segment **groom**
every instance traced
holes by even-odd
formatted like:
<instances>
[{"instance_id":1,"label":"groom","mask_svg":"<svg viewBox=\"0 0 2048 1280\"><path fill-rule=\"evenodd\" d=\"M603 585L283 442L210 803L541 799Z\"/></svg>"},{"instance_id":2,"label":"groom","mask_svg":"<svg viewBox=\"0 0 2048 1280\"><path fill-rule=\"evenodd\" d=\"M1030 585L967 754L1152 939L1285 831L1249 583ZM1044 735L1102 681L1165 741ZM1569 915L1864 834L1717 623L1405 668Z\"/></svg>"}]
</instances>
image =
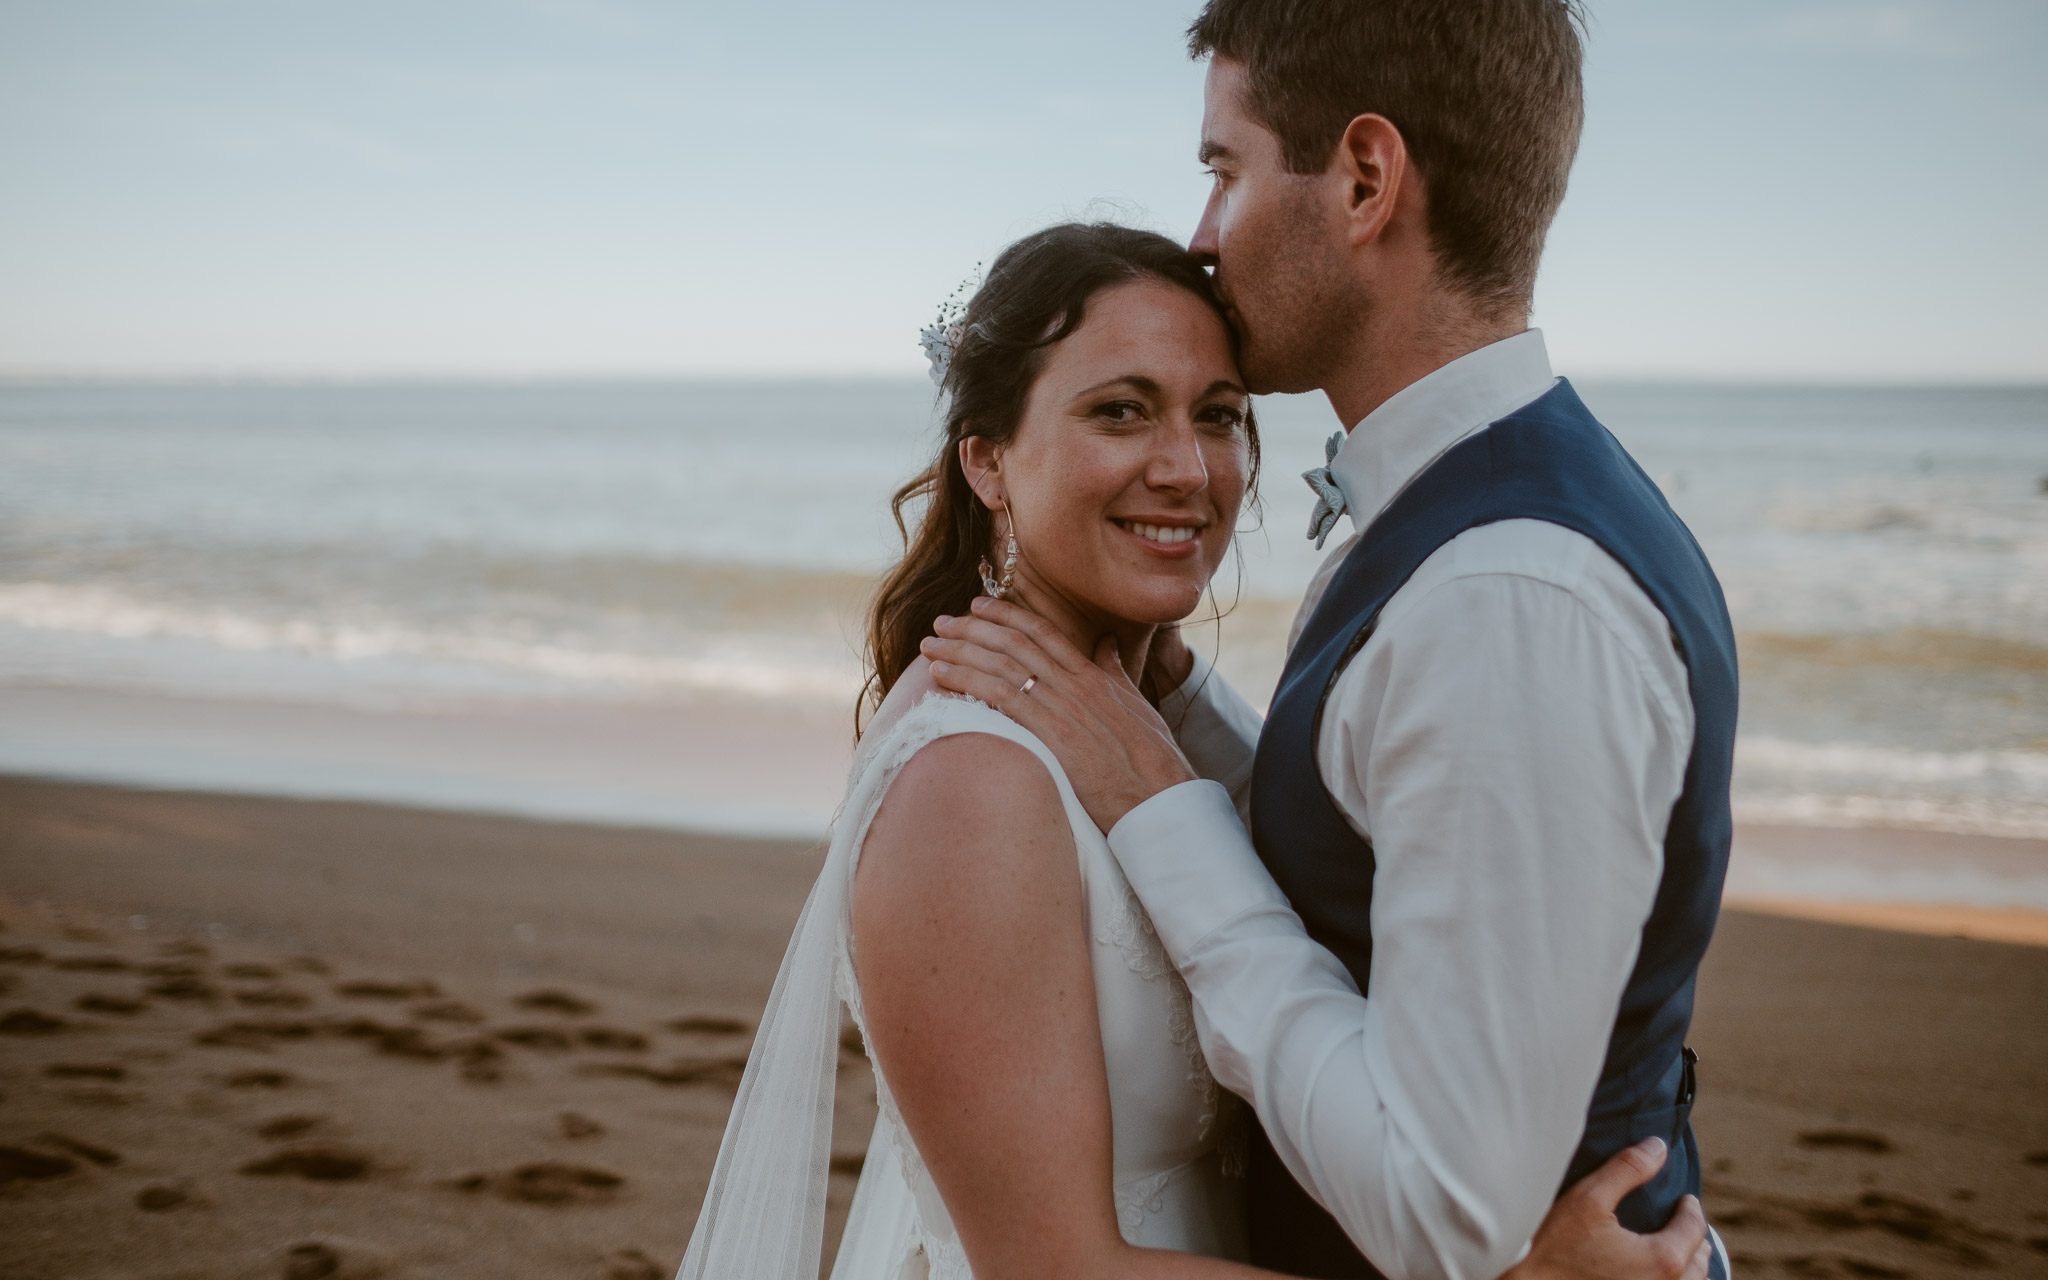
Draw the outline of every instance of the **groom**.
<instances>
[{"instance_id":1,"label":"groom","mask_svg":"<svg viewBox=\"0 0 2048 1280\"><path fill-rule=\"evenodd\" d=\"M1251 1158L1254 1262L1306 1276L1493 1277L1515 1262L1556 1194L1632 1144L1654 1136L1670 1147L1664 1168L1621 1204L1620 1221L1637 1232L1659 1229L1700 1186L1688 1029L1698 966L1715 924L1731 831L1728 796L1736 706L1734 639L1713 571L1658 491L1550 367L1541 334L1526 326L1542 245L1563 196L1582 121L1579 39L1571 0L1212 0L1190 31L1195 56L1210 55L1201 151L1215 182L1191 249L1212 261L1254 392L1324 391L1349 435L1316 473L1311 537L1352 525L1311 586L1264 726L1169 635L1150 662L1179 730L1181 748L1105 654L1092 664L1026 611L983 598L973 619L941 620L935 680L1003 709L1051 746L1101 827L1195 996L1203 1046L1219 1080L1252 1101L1265 1131ZM1249 844L1224 781L1248 778ZM1716 1238L1710 1269L1728 1273Z\"/></svg>"}]
</instances>

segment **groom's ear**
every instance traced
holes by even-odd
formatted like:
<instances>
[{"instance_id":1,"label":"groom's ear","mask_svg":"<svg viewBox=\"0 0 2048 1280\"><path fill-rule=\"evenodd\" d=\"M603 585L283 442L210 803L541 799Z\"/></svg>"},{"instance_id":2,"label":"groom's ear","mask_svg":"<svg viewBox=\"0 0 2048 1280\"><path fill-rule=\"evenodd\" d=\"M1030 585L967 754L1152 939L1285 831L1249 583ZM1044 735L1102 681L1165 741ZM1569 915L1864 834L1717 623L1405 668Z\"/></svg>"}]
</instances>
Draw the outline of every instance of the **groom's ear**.
<instances>
[{"instance_id":1,"label":"groom's ear","mask_svg":"<svg viewBox=\"0 0 2048 1280\"><path fill-rule=\"evenodd\" d=\"M959 442L959 457L964 475L971 489L991 511L1001 510L1007 506L1001 472L1001 449L983 436L965 436Z\"/></svg>"},{"instance_id":2,"label":"groom's ear","mask_svg":"<svg viewBox=\"0 0 2048 1280\"><path fill-rule=\"evenodd\" d=\"M1350 242L1356 247L1378 239L1406 204L1417 199L1420 189L1411 168L1407 146L1398 128L1384 116L1370 112L1353 118L1341 137L1334 160L1332 176L1342 181L1346 189L1344 211Z\"/></svg>"}]
</instances>

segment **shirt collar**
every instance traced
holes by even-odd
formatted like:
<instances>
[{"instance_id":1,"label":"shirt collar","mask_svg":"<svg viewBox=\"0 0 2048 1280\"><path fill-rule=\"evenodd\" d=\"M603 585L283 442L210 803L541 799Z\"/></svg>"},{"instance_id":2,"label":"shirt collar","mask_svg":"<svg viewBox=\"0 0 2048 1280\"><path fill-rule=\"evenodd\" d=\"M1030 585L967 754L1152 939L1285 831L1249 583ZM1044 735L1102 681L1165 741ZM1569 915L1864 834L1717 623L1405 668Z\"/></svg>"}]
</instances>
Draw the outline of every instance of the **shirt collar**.
<instances>
[{"instance_id":1,"label":"shirt collar","mask_svg":"<svg viewBox=\"0 0 2048 1280\"><path fill-rule=\"evenodd\" d=\"M1365 529L1417 475L1453 445L1547 393L1555 382L1541 330L1530 329L1464 355L1401 390L1353 427L1328 468L1343 493L1354 529Z\"/></svg>"}]
</instances>

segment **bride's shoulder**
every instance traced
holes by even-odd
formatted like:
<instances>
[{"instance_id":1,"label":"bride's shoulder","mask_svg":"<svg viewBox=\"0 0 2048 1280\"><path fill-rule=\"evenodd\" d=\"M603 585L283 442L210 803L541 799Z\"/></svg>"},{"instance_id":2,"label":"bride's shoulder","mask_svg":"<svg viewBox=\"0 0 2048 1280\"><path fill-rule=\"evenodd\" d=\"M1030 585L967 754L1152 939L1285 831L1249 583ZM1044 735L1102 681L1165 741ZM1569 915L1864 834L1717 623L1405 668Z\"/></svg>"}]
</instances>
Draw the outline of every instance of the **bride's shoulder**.
<instances>
[{"instance_id":1,"label":"bride's shoulder","mask_svg":"<svg viewBox=\"0 0 2048 1280\"><path fill-rule=\"evenodd\" d=\"M1042 760L1009 734L964 729L933 737L916 746L889 780L855 853L851 924L861 954L863 984L897 970L882 955L921 965L935 956L960 956L986 946L990 937L1034 923L1058 922L1072 911L1080 885L1075 836L1060 788ZM987 725L1001 716L978 704L974 712L945 708L929 712L959 723Z\"/></svg>"}]
</instances>

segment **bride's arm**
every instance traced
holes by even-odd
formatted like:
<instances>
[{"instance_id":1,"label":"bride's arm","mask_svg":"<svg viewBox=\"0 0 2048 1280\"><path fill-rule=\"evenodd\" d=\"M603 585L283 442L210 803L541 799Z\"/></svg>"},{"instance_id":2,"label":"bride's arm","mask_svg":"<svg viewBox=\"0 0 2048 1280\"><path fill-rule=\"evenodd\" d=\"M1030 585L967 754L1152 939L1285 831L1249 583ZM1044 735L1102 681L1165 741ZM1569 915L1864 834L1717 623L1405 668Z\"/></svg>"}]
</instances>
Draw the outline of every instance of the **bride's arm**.
<instances>
[{"instance_id":1,"label":"bride's arm","mask_svg":"<svg viewBox=\"0 0 2048 1280\"><path fill-rule=\"evenodd\" d=\"M944 737L921 751L899 773L870 828L854 879L853 944L871 1048L980 1280L1056 1275L1121 1280L1149 1277L1247 1277L1267 1274L1218 1260L1132 1248L1118 1235L1113 1196L1109 1096L1094 993L1084 896L1073 837L1054 781L1028 749L988 734Z\"/></svg>"}]
</instances>

